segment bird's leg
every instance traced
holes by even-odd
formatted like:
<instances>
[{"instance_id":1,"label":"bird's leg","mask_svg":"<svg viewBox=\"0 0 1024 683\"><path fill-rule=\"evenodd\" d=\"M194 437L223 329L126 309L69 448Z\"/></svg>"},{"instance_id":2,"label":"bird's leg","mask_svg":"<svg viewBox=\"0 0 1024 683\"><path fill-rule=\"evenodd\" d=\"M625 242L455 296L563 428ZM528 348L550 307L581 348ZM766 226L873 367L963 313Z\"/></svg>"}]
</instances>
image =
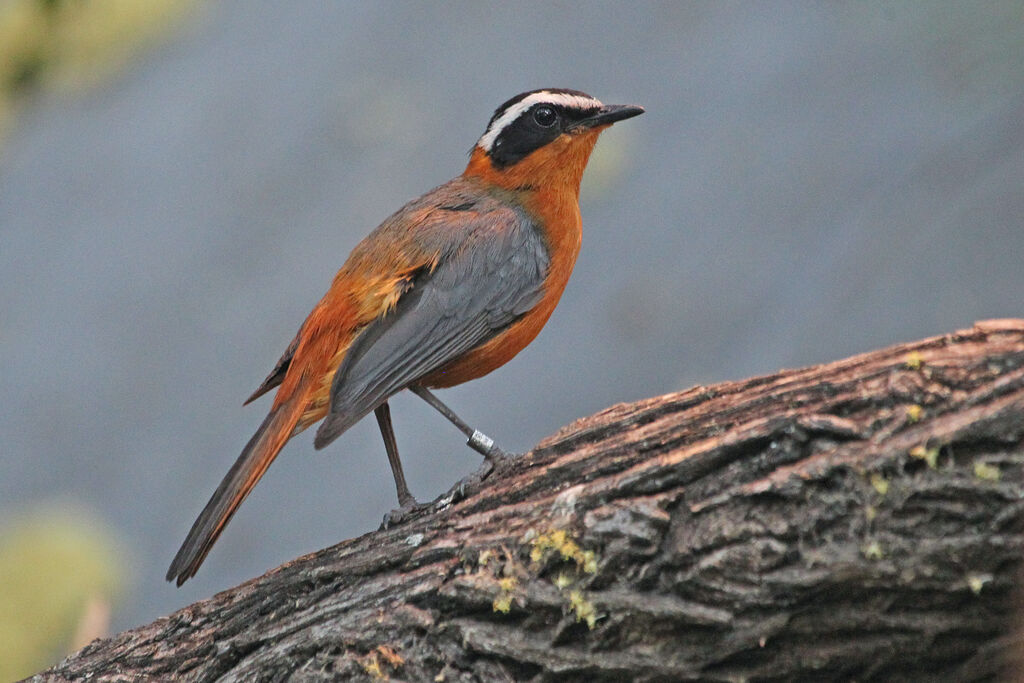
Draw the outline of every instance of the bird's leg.
<instances>
[{"instance_id":1,"label":"bird's leg","mask_svg":"<svg viewBox=\"0 0 1024 683\"><path fill-rule=\"evenodd\" d=\"M431 392L422 386L410 386L409 389L439 412L468 437L467 444L485 457L492 466L496 466L508 457L502 450L495 445L493 440L478 430L472 428Z\"/></svg>"},{"instance_id":2,"label":"bird's leg","mask_svg":"<svg viewBox=\"0 0 1024 683\"><path fill-rule=\"evenodd\" d=\"M402 509L408 509L418 504L408 488L398 453L397 444L394 434L389 406L386 401L375 409L375 415L382 435L395 482L399 502Z\"/></svg>"}]
</instances>

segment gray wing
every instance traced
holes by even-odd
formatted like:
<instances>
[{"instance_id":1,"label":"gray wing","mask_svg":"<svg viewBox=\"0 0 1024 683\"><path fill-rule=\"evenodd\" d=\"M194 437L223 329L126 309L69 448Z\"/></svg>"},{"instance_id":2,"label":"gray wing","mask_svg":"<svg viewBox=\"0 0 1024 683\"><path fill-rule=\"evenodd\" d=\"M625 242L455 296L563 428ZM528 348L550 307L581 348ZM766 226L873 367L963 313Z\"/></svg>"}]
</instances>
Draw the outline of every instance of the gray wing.
<instances>
[{"instance_id":1,"label":"gray wing","mask_svg":"<svg viewBox=\"0 0 1024 683\"><path fill-rule=\"evenodd\" d=\"M522 213L505 212L501 225L494 225L495 213L483 214L479 225L462 232L463 239L446 250L433 272L419 274L391 311L370 324L354 341L332 382L329 414L316 432L315 448L322 448L391 396L500 333L540 301L549 262L548 246L535 226Z\"/></svg>"}]
</instances>

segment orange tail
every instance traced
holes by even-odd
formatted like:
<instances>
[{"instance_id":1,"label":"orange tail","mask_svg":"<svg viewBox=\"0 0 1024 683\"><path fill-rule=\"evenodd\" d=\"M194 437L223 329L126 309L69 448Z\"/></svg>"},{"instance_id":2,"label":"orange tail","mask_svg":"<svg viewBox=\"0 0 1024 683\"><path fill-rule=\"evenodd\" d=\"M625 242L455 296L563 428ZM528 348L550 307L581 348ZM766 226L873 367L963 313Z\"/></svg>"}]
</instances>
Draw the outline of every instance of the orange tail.
<instances>
[{"instance_id":1,"label":"orange tail","mask_svg":"<svg viewBox=\"0 0 1024 683\"><path fill-rule=\"evenodd\" d=\"M304 396L301 390L289 400L273 408L246 446L197 519L171 564L166 576L167 581L176 581L178 587L195 574L223 529L231 518L238 507L265 472L270 464L293 434L305 406Z\"/></svg>"}]
</instances>

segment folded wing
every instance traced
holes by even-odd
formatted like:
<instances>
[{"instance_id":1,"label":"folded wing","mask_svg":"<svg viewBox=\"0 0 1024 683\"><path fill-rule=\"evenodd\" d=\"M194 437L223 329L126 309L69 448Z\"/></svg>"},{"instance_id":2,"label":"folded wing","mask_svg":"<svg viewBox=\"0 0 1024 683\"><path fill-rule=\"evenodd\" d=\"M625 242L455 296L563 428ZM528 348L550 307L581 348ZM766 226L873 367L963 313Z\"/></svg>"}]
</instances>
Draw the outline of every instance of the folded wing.
<instances>
[{"instance_id":1,"label":"folded wing","mask_svg":"<svg viewBox=\"0 0 1024 683\"><path fill-rule=\"evenodd\" d=\"M328 415L318 429L314 446L322 448L391 396L502 332L537 304L544 293L544 281L549 262L548 246L532 221L522 212L507 209L478 214L472 224L462 227L442 251L437 267L419 272L391 310L368 325L354 341L333 379Z\"/></svg>"}]
</instances>

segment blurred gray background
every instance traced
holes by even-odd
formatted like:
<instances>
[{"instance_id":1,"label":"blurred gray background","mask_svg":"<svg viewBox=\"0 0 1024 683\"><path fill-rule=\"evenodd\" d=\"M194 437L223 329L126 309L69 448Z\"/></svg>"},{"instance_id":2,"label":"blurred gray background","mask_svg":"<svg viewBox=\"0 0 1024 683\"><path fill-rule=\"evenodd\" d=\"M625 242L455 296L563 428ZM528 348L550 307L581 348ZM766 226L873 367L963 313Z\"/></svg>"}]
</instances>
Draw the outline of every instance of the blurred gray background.
<instances>
[{"instance_id":1,"label":"blurred gray background","mask_svg":"<svg viewBox=\"0 0 1024 683\"><path fill-rule=\"evenodd\" d=\"M607 102L643 104L649 113L605 132L583 186L583 250L562 303L540 337L511 363L486 378L440 394L452 407L507 448L522 451L570 421L611 405L688 387L819 362L968 326L979 318L1024 316L1024 3L513 3L249 2L226 0L197 11L167 41L136 59L120 76L83 94L42 94L24 110L0 152L0 515L69 499L96 514L124 540L133 579L113 618L116 630L142 623L306 553L374 529L397 500L374 420L365 420L321 453L312 450L312 430L292 441L238 513L196 577L179 590L163 581L164 571L191 523L266 412L269 399L242 409L357 241L404 202L459 173L495 106L519 91L546 86L579 88ZM430 500L479 463L457 432L416 398L398 397L391 406L413 494Z\"/></svg>"}]
</instances>

